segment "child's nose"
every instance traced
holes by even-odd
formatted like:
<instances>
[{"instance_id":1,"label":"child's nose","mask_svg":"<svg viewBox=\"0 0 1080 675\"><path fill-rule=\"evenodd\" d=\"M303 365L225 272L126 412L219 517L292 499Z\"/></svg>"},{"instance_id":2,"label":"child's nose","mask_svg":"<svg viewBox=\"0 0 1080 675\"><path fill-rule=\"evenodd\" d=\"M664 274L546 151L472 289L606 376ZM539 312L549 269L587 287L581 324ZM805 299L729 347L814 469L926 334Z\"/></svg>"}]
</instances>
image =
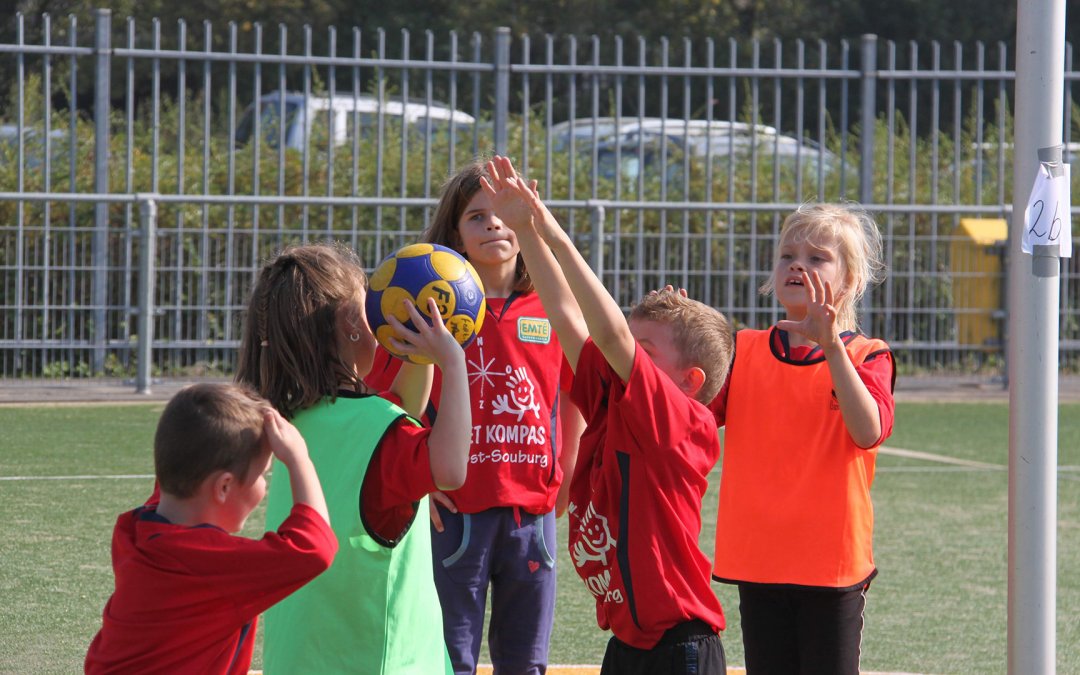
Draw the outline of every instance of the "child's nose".
<instances>
[{"instance_id":1,"label":"child's nose","mask_svg":"<svg viewBox=\"0 0 1080 675\"><path fill-rule=\"evenodd\" d=\"M488 229L501 229L504 227L504 223L498 217L493 214L488 221Z\"/></svg>"}]
</instances>

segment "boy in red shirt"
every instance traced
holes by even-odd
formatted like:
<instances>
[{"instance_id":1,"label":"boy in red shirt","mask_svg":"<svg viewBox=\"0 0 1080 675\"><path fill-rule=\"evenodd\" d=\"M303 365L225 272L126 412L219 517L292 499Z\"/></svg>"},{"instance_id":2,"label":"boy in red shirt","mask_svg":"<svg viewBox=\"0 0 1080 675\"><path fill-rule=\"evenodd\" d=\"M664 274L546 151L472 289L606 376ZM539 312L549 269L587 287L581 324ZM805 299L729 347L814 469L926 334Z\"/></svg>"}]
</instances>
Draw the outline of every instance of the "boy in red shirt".
<instances>
[{"instance_id":1,"label":"boy in red shirt","mask_svg":"<svg viewBox=\"0 0 1080 675\"><path fill-rule=\"evenodd\" d=\"M570 489L569 550L578 573L595 597L598 625L613 632L604 657L601 674L720 675L727 671L719 632L725 627L722 609L710 586L710 563L698 546L701 523L700 509L708 474L719 458L720 447L714 418L706 406L723 384L731 358L731 331L723 314L670 290L645 297L627 319L537 195L534 183L526 185L506 158L496 157L487 168L492 181L484 184L498 217L516 232L524 259L575 376L571 396L587 420Z\"/></svg>"},{"instance_id":2,"label":"boy in red shirt","mask_svg":"<svg viewBox=\"0 0 1080 675\"><path fill-rule=\"evenodd\" d=\"M104 609L103 626L91 643L85 662L85 673L148 672L246 674L251 663L257 615L329 568L337 549L320 483L300 433L263 399L244 386L229 384L196 384L178 392L163 411L155 434L154 452L157 487L145 505L118 517L111 546L116 588ZM278 530L256 540L233 536L266 494L265 474L273 454L288 467L294 503L291 513Z\"/></svg>"}]
</instances>

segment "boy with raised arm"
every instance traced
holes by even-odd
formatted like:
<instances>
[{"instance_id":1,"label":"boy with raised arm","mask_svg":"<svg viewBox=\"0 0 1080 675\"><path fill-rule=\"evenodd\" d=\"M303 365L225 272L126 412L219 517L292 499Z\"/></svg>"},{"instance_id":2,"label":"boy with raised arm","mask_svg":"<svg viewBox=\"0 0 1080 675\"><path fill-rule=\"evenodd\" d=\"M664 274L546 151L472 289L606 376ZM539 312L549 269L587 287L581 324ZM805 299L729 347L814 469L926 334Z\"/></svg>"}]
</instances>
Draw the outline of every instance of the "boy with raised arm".
<instances>
[{"instance_id":1,"label":"boy with raised arm","mask_svg":"<svg viewBox=\"0 0 1080 675\"><path fill-rule=\"evenodd\" d=\"M144 506L119 515L111 542L116 589L104 608L102 628L92 641L85 662L85 673L172 672L246 674L251 663L258 615L329 568L338 547L330 526L325 499L305 442L298 430L248 387L231 384L195 384L182 390L171 399L160 417L154 441L154 459L157 488ZM288 468L293 500L290 516L276 529L257 540L234 536L266 494L265 474L274 455Z\"/></svg>"},{"instance_id":2,"label":"boy with raised arm","mask_svg":"<svg viewBox=\"0 0 1080 675\"><path fill-rule=\"evenodd\" d=\"M670 290L647 296L626 317L537 195L535 187L517 176L509 159L496 156L487 169L493 180L484 184L499 218L517 233L521 250L575 376L571 397L587 420L570 489L569 550L574 566L595 599L598 625L613 632L604 657L601 674L724 674L727 668L719 633L725 626L722 608L710 586L710 563L698 546L701 501L707 487L707 475L721 455L715 420L707 407L725 379L731 357L731 332L723 314Z\"/></svg>"}]
</instances>

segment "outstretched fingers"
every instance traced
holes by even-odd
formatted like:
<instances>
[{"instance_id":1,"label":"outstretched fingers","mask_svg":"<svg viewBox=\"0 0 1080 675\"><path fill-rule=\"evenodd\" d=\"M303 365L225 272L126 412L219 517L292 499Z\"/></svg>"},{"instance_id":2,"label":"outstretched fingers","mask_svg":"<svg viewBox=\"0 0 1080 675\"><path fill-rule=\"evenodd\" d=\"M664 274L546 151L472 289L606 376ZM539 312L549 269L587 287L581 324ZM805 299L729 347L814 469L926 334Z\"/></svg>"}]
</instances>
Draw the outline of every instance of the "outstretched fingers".
<instances>
[{"instance_id":1,"label":"outstretched fingers","mask_svg":"<svg viewBox=\"0 0 1080 675\"><path fill-rule=\"evenodd\" d=\"M400 355L417 355L431 360L440 365L456 351L460 351L461 347L445 325L437 303L434 298L428 298L426 308L431 320L422 315L415 304L403 299L403 305L412 324L411 329L394 316L387 316L387 322L395 329L396 336L391 337L391 345Z\"/></svg>"}]
</instances>

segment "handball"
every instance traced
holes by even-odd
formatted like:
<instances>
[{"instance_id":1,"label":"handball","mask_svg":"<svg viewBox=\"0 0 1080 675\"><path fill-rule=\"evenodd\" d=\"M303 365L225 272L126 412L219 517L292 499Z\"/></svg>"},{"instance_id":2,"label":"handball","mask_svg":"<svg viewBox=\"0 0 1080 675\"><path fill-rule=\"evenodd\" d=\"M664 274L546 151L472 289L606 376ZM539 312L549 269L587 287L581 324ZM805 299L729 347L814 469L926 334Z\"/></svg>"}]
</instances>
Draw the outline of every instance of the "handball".
<instances>
[{"instance_id":1,"label":"handball","mask_svg":"<svg viewBox=\"0 0 1080 675\"><path fill-rule=\"evenodd\" d=\"M482 284L473 266L455 250L436 244L418 243L403 247L383 260L371 275L365 305L365 310L370 327L380 345L394 356L420 364L432 363L429 359L416 355L407 355L396 352L389 339L397 334L385 317L394 316L410 329L414 329L402 301L406 300L416 305L421 315L430 322L432 318L428 309L428 298L434 298L443 322L448 330L463 348L472 342L480 330L485 316L485 298Z\"/></svg>"}]
</instances>

